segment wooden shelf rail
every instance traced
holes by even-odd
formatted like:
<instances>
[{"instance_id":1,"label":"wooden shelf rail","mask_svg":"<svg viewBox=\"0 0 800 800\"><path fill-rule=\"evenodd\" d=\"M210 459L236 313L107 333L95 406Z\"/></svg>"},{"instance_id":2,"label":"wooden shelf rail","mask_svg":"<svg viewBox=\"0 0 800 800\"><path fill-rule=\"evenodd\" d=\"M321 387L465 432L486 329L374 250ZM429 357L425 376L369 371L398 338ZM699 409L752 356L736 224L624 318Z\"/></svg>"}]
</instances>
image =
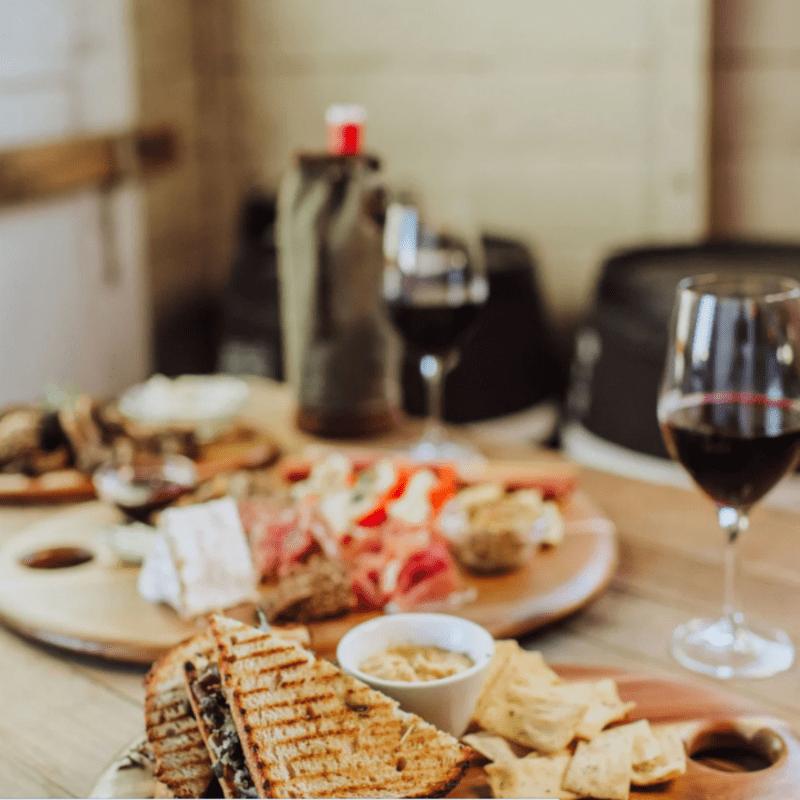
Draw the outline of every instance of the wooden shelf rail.
<instances>
[{"instance_id":1,"label":"wooden shelf rail","mask_svg":"<svg viewBox=\"0 0 800 800\"><path fill-rule=\"evenodd\" d=\"M123 181L144 178L174 165L178 159L178 135L169 126L128 132L84 137L15 149L0 151L0 206L18 204L93 187L106 189Z\"/></svg>"}]
</instances>

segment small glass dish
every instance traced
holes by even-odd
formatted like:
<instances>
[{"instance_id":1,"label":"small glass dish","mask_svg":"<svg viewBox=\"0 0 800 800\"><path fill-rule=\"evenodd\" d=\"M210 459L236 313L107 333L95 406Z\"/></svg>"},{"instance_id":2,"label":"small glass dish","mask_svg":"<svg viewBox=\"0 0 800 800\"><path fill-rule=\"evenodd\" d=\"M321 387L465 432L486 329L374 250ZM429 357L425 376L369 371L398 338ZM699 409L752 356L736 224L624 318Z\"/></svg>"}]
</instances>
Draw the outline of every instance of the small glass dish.
<instances>
[{"instance_id":1,"label":"small glass dish","mask_svg":"<svg viewBox=\"0 0 800 800\"><path fill-rule=\"evenodd\" d=\"M337 648L337 661L343 671L396 700L402 709L416 714L443 731L457 737L461 736L467 728L478 700L495 647L493 636L480 625L464 618L446 614L412 612L384 615L357 625L342 637ZM369 658L392 647L434 646L455 653L465 654L472 662L472 666L449 676L425 681L387 680L362 671L360 667Z\"/></svg>"},{"instance_id":2,"label":"small glass dish","mask_svg":"<svg viewBox=\"0 0 800 800\"><path fill-rule=\"evenodd\" d=\"M131 519L147 522L153 512L169 505L182 495L192 490L197 482L197 471L194 462L184 456L176 455L140 456L130 462L122 463L110 462L99 467L93 474L93 484L100 500L114 504Z\"/></svg>"}]
</instances>

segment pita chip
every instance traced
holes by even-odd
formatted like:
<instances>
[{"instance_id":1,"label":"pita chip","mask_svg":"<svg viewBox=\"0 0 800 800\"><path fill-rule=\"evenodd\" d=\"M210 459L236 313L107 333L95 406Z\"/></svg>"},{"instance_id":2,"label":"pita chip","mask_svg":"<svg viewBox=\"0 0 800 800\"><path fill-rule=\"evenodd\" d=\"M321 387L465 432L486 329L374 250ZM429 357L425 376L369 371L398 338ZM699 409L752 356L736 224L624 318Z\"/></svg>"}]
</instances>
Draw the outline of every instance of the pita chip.
<instances>
[{"instance_id":1,"label":"pita chip","mask_svg":"<svg viewBox=\"0 0 800 800\"><path fill-rule=\"evenodd\" d=\"M474 750L492 762L499 763L507 761L514 761L528 753L529 749L509 741L501 736L483 731L479 731L461 736L461 741L469 745Z\"/></svg>"},{"instance_id":2,"label":"pita chip","mask_svg":"<svg viewBox=\"0 0 800 800\"><path fill-rule=\"evenodd\" d=\"M530 756L510 762L488 765L486 769L493 797L498 798L534 798L543 800L553 798L560 800L576 800L581 796L561 787L571 757L568 752L543 756Z\"/></svg>"},{"instance_id":3,"label":"pita chip","mask_svg":"<svg viewBox=\"0 0 800 800\"><path fill-rule=\"evenodd\" d=\"M575 731L586 709L583 705L567 703L560 699L534 696L524 697L510 693L504 698L484 710L482 717L483 726L486 730L543 753L552 753L565 749L575 737Z\"/></svg>"},{"instance_id":4,"label":"pita chip","mask_svg":"<svg viewBox=\"0 0 800 800\"><path fill-rule=\"evenodd\" d=\"M651 785L674 779L686 772L686 750L679 729L673 726L653 727L652 734L659 747L659 753L649 760L643 759L638 761L634 758L632 766L632 784L639 786Z\"/></svg>"},{"instance_id":5,"label":"pita chip","mask_svg":"<svg viewBox=\"0 0 800 800\"><path fill-rule=\"evenodd\" d=\"M565 788L581 796L588 796L602 800L628 800L630 792L633 744L636 733L629 724L609 729L601 733L589 742L580 741L569 763L563 782Z\"/></svg>"},{"instance_id":6,"label":"pita chip","mask_svg":"<svg viewBox=\"0 0 800 800\"><path fill-rule=\"evenodd\" d=\"M487 707L495 704L504 688L514 683L519 683L532 688L536 686L546 687L561 682L557 674L547 666L541 654L537 651L527 651L520 647L516 640L509 639L496 641L495 652L491 661L473 717L480 726L484 728L483 715Z\"/></svg>"}]
</instances>

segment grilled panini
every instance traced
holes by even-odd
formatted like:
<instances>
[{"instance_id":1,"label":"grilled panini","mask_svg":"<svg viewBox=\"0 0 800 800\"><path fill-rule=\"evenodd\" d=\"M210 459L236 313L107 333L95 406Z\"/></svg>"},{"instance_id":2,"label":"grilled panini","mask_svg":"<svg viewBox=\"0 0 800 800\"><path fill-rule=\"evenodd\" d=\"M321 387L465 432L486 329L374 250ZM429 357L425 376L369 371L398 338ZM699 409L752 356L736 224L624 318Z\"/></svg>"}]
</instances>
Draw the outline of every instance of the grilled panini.
<instances>
[{"instance_id":1,"label":"grilled panini","mask_svg":"<svg viewBox=\"0 0 800 800\"><path fill-rule=\"evenodd\" d=\"M400 710L398 704L300 646L264 631L214 616L211 620L223 693L228 703L254 787L259 797L435 797L444 795L457 784L468 767L471 750L417 716Z\"/></svg>"},{"instance_id":2,"label":"grilled panini","mask_svg":"<svg viewBox=\"0 0 800 800\"><path fill-rule=\"evenodd\" d=\"M161 791L168 791L177 797L198 797L208 790L214 779L212 761L187 693L185 678L185 666L186 662L216 663L216 650L209 630L205 630L175 647L153 664L145 679L145 714L146 732L154 753L157 787ZM275 634L308 644L310 632L303 626L290 626L272 629ZM220 626L241 626L238 622L220 617Z\"/></svg>"}]
</instances>

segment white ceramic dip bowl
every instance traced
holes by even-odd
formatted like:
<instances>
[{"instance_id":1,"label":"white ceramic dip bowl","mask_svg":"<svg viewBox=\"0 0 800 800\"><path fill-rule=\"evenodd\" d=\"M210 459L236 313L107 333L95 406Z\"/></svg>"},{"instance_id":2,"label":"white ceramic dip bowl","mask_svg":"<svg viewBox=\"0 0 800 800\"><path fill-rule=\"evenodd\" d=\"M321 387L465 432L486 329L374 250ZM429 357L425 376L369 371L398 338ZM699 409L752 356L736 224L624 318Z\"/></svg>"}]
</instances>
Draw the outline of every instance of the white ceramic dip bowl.
<instances>
[{"instance_id":1,"label":"white ceramic dip bowl","mask_svg":"<svg viewBox=\"0 0 800 800\"><path fill-rule=\"evenodd\" d=\"M463 734L470 722L495 646L493 636L481 626L464 618L445 614L427 613L397 613L374 618L355 627L343 636L337 647L337 661L343 671L398 701L402 709L416 714L440 729L457 737ZM379 678L361 671L360 666L366 659L390 648L409 646L434 646L457 653L466 654L474 664L470 668L446 677L433 680L412 682Z\"/></svg>"}]
</instances>

